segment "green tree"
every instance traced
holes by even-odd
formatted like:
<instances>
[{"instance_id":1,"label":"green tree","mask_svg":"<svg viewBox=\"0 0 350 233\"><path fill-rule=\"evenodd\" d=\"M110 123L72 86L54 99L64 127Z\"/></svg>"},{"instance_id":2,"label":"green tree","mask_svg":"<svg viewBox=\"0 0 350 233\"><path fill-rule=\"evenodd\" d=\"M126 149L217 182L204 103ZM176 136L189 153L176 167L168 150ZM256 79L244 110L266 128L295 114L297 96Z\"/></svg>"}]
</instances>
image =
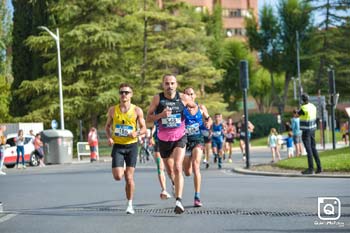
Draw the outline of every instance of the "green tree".
<instances>
[{"instance_id":1,"label":"green tree","mask_svg":"<svg viewBox=\"0 0 350 233\"><path fill-rule=\"evenodd\" d=\"M211 60L207 57L208 51L207 46L209 41L206 35L205 26L201 21L202 15L196 12L193 7L182 2L164 1L164 5L163 9L152 9L152 11L146 11L148 29L147 32L148 43L147 52L147 67L146 78L144 84L146 88L140 90L144 95L149 97L146 103L146 107L149 103L150 99L155 93L159 92L160 81L160 77L167 73L173 73L177 74L177 78L181 89L187 86L191 86L197 90L201 90L200 100L205 100L205 87L212 86L221 78L221 72L214 67Z\"/></svg>"},{"instance_id":2,"label":"green tree","mask_svg":"<svg viewBox=\"0 0 350 233\"><path fill-rule=\"evenodd\" d=\"M65 120L69 122L68 127L75 128L77 119L82 119L88 128L90 124L97 126L100 117L104 116L108 106L117 102L119 83L124 82L137 86L137 81L139 80L141 56L141 51L136 51L134 47L139 47L142 25L132 13L138 9L138 1L130 1L126 2L121 0L99 1L79 1L61 1L52 5L51 11L57 20L55 27L60 29L64 102ZM18 93L22 98L33 99L26 119L41 119L47 121L58 116L58 109L57 54L55 42L47 33L43 32L40 36L33 36L29 38L27 43L34 51L39 52L48 60L44 67L49 74L31 82L26 81L22 83L21 88Z\"/></svg>"},{"instance_id":3,"label":"green tree","mask_svg":"<svg viewBox=\"0 0 350 233\"><path fill-rule=\"evenodd\" d=\"M224 62L221 68L225 71L220 87L220 89L223 94L224 101L228 104L228 110L238 110L239 105L242 99L242 90L240 84L239 73L240 60L248 60L249 66L249 84L254 83L256 76L255 74L257 69L255 59L246 46L244 42L232 39L230 39L225 41L224 46L226 56L224 58ZM249 88L249 94L251 88Z\"/></svg>"},{"instance_id":4,"label":"green tree","mask_svg":"<svg viewBox=\"0 0 350 233\"><path fill-rule=\"evenodd\" d=\"M313 91L321 90L325 93L328 93L328 69L331 68L336 70L336 84L338 91L341 93L340 98L349 96L348 91L344 89L348 83L349 70L348 66L350 58L350 47L348 42L349 30L349 22L350 18L349 15L350 5L349 1L343 0L305 0L313 5L312 9L313 13L318 15L313 36L314 44L318 46L313 50L313 57L317 63L315 75L316 75L314 82Z\"/></svg>"},{"instance_id":5,"label":"green tree","mask_svg":"<svg viewBox=\"0 0 350 233\"><path fill-rule=\"evenodd\" d=\"M256 18L255 18L253 13L251 17L246 17L245 21L249 47L254 51L257 51L258 53L260 63L263 67L269 71L270 75L270 99L272 99L272 104L279 105L282 100L280 94L282 92L278 92L275 83L275 74L281 73L281 66L280 62L281 56L281 45L280 36L281 32L280 30L280 26L278 22L278 18L274 15L273 10L271 6L264 5L260 13L260 28Z\"/></svg>"},{"instance_id":6,"label":"green tree","mask_svg":"<svg viewBox=\"0 0 350 233\"><path fill-rule=\"evenodd\" d=\"M118 102L118 87L121 82L126 82L134 86L134 93L133 102L143 107L147 107L152 96L159 91L162 76L167 73L176 73L181 88L191 84L195 88L199 87L201 82L210 83L220 77L220 72L215 69L206 55L206 39L205 32L201 29L200 16L191 8L182 3L176 3L164 1L164 9L159 9L149 0L145 9L142 1L108 0L104 1L84 0L70 1L66 0L53 4L50 10L55 17L57 24L53 26L60 29L65 120L68 122L67 127L72 129L76 127L78 119L83 119L86 128L91 124L97 126L98 122L104 121L107 107ZM24 119L41 119L47 123L52 119L58 117L57 53L55 43L48 33L44 32L37 36L32 36L26 41L32 50L41 54L47 61L44 66L47 74L39 79L31 82L24 81L17 93L21 98L32 99L30 110Z\"/></svg>"},{"instance_id":7,"label":"green tree","mask_svg":"<svg viewBox=\"0 0 350 233\"><path fill-rule=\"evenodd\" d=\"M12 24L10 12L8 4L5 0L0 1L0 23L1 21L0 28L0 91L0 122L8 121L10 117L9 112L9 100L10 94L9 90L10 86L10 82L12 81L11 69L11 65L12 57L10 52L11 40L11 36Z\"/></svg>"},{"instance_id":8,"label":"green tree","mask_svg":"<svg viewBox=\"0 0 350 233\"><path fill-rule=\"evenodd\" d=\"M31 74L32 60L31 53L28 47L26 47L24 41L31 35L32 27L32 6L30 2L26 0L16 0L12 1L14 9L13 20L14 27L13 32L12 52L13 60L12 65L13 75L14 79L11 86L12 97L10 107L10 111L13 116L23 116L27 112L29 104L29 100L25 101L18 96L15 91L19 88L23 80L32 80Z\"/></svg>"},{"instance_id":9,"label":"green tree","mask_svg":"<svg viewBox=\"0 0 350 233\"><path fill-rule=\"evenodd\" d=\"M307 48L309 44L307 43L310 38L310 34L312 27L311 16L310 12L311 8L309 4L298 0L283 0L279 6L278 11L281 24L281 34L280 36L282 44L281 45L283 49L282 52L282 68L285 73L285 79L283 93L283 97L281 107L283 112L288 96L288 90L290 82L292 77L297 77L297 40L296 31L300 35L300 39L305 43L300 43L300 54L305 54L301 58L300 62L302 71L307 69L311 65L308 59L307 54Z\"/></svg>"}]
</instances>

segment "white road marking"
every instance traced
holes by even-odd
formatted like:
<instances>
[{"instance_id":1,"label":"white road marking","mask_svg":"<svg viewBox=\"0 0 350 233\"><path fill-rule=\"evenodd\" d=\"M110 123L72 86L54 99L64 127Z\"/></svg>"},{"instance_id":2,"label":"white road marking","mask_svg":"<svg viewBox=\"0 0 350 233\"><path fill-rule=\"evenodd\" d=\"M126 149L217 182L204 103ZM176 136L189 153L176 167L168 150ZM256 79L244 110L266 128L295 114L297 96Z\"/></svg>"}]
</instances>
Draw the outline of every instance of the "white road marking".
<instances>
[{"instance_id":1,"label":"white road marking","mask_svg":"<svg viewBox=\"0 0 350 233\"><path fill-rule=\"evenodd\" d=\"M8 220L9 220L14 217L18 215L16 214L6 214L5 216L1 217L0 218L0 223L2 223Z\"/></svg>"}]
</instances>

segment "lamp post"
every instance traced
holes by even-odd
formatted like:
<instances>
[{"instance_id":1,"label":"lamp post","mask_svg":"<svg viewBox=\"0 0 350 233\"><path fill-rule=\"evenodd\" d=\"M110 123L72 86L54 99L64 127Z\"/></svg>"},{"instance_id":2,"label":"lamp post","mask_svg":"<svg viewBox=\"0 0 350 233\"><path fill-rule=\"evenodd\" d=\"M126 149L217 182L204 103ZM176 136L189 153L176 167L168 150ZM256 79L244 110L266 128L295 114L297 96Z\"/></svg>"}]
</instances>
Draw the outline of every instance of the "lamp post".
<instances>
[{"instance_id":1,"label":"lamp post","mask_svg":"<svg viewBox=\"0 0 350 233\"><path fill-rule=\"evenodd\" d=\"M297 49L296 47L297 51L297 64L298 86L299 86L298 91L299 102L299 106L301 106L301 95L303 91L302 88L301 84L300 67L300 56L299 52L300 48L299 35L298 31L296 31L296 43Z\"/></svg>"},{"instance_id":2,"label":"lamp post","mask_svg":"<svg viewBox=\"0 0 350 233\"><path fill-rule=\"evenodd\" d=\"M296 78L294 77L290 78L293 80L293 88L294 100L297 100L296 87Z\"/></svg>"},{"instance_id":3,"label":"lamp post","mask_svg":"<svg viewBox=\"0 0 350 233\"><path fill-rule=\"evenodd\" d=\"M63 98L62 85L61 66L60 48L59 35L59 30L60 29L56 28L56 34L55 34L48 29L48 28L43 26L39 26L38 28L46 31L53 37L56 43L57 47L58 65L58 69L59 87L59 91L60 109L60 113L61 129L64 130L64 119L63 102Z\"/></svg>"}]
</instances>

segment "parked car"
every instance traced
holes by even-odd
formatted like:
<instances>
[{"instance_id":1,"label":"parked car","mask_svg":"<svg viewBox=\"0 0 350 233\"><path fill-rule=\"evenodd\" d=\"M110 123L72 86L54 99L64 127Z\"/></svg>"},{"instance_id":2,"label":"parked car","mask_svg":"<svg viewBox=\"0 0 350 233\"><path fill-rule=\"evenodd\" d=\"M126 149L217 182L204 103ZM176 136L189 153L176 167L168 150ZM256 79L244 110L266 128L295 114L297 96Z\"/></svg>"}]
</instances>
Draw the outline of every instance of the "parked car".
<instances>
[{"instance_id":1,"label":"parked car","mask_svg":"<svg viewBox=\"0 0 350 233\"><path fill-rule=\"evenodd\" d=\"M17 154L16 147L15 139L17 136L17 134L8 134L4 153L4 164L7 168L11 168L15 167L17 158ZM37 166L39 165L39 161L37 157L34 152L35 148L33 143L34 137L30 135L24 135L25 139L24 146L24 154L25 162L30 164L32 166ZM20 157L20 161L21 163L21 159Z\"/></svg>"}]
</instances>

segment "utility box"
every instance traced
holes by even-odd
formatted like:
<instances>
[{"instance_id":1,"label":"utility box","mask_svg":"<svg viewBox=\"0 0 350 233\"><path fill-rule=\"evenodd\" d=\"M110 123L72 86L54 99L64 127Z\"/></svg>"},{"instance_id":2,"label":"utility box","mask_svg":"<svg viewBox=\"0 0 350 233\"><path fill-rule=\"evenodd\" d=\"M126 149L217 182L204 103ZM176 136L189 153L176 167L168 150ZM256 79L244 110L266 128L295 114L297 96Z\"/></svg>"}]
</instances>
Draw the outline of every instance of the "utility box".
<instances>
[{"instance_id":1,"label":"utility box","mask_svg":"<svg viewBox=\"0 0 350 233\"><path fill-rule=\"evenodd\" d=\"M44 155L45 153L44 160L45 164L57 164L72 163L73 155L73 134L68 130L55 130L51 129L42 131L41 136L44 146Z\"/></svg>"}]
</instances>

